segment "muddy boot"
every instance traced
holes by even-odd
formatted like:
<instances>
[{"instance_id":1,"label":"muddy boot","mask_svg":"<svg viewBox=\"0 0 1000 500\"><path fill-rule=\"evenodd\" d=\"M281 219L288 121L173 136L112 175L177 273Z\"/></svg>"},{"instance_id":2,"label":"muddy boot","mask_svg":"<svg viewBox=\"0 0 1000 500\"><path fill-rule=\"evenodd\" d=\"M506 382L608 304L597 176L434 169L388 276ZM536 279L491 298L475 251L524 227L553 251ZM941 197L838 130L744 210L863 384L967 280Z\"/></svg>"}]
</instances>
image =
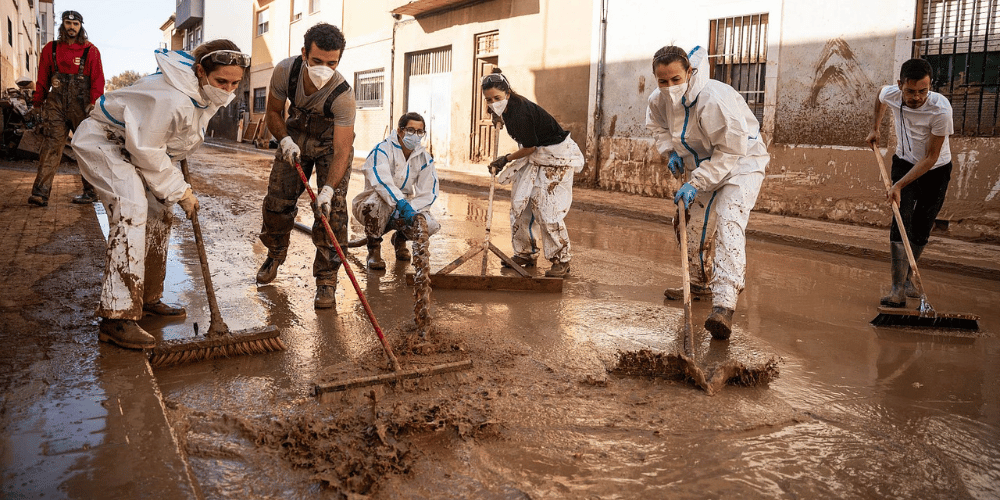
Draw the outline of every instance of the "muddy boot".
<instances>
[{"instance_id":1,"label":"muddy boot","mask_svg":"<svg viewBox=\"0 0 1000 500\"><path fill-rule=\"evenodd\" d=\"M150 349L156 346L156 339L140 327L132 320L110 319L102 318L99 327L99 340L117 345L124 348L135 349Z\"/></svg>"},{"instance_id":2,"label":"muddy boot","mask_svg":"<svg viewBox=\"0 0 1000 500\"><path fill-rule=\"evenodd\" d=\"M48 205L47 198L37 195L33 195L28 198L28 204L35 205L40 207L44 207Z\"/></svg>"},{"instance_id":3,"label":"muddy boot","mask_svg":"<svg viewBox=\"0 0 1000 500\"><path fill-rule=\"evenodd\" d=\"M908 261L903 243L901 242L892 242L890 247L891 253L891 264L892 286L890 294L880 299L880 305L895 308L906 307L906 298L904 282L909 268Z\"/></svg>"},{"instance_id":4,"label":"muddy boot","mask_svg":"<svg viewBox=\"0 0 1000 500\"><path fill-rule=\"evenodd\" d=\"M524 268L530 267L534 267L536 264L536 259L533 257L526 257L519 255L514 255L510 259L520 266ZM501 265L506 268L511 268L504 260Z\"/></svg>"},{"instance_id":5,"label":"muddy boot","mask_svg":"<svg viewBox=\"0 0 1000 500\"><path fill-rule=\"evenodd\" d=\"M314 307L317 309L325 309L334 307L336 304L335 293L336 287L332 285L317 285L316 295L314 301Z\"/></svg>"},{"instance_id":6,"label":"muddy boot","mask_svg":"<svg viewBox=\"0 0 1000 500\"><path fill-rule=\"evenodd\" d=\"M83 193L77 196L72 199L72 203L77 204L92 204L98 200L96 193L92 191L84 191Z\"/></svg>"},{"instance_id":7,"label":"muddy boot","mask_svg":"<svg viewBox=\"0 0 1000 500\"><path fill-rule=\"evenodd\" d=\"M406 245L406 238L398 230L392 235L391 241L395 250L395 258L399 261L411 261L411 254Z\"/></svg>"},{"instance_id":8,"label":"muddy boot","mask_svg":"<svg viewBox=\"0 0 1000 500\"><path fill-rule=\"evenodd\" d=\"M553 261L551 268L545 272L545 276L548 277L564 278L568 276L570 272L570 262L565 262Z\"/></svg>"},{"instance_id":9,"label":"muddy boot","mask_svg":"<svg viewBox=\"0 0 1000 500\"><path fill-rule=\"evenodd\" d=\"M169 305L159 300L155 302L147 303L143 304L143 316L157 316L166 317L181 318L186 316L186 309L182 307Z\"/></svg>"},{"instance_id":10,"label":"muddy boot","mask_svg":"<svg viewBox=\"0 0 1000 500\"><path fill-rule=\"evenodd\" d=\"M711 289L708 286L696 283L691 283L690 288L692 299L694 301L711 300L713 296ZM683 288L666 288L663 295L669 300L683 300Z\"/></svg>"},{"instance_id":11,"label":"muddy boot","mask_svg":"<svg viewBox=\"0 0 1000 500\"><path fill-rule=\"evenodd\" d=\"M278 267L282 264L283 260L278 260L268 256L257 272L256 281L261 284L266 284L272 282L275 278L277 273Z\"/></svg>"},{"instance_id":12,"label":"muddy boot","mask_svg":"<svg viewBox=\"0 0 1000 500\"><path fill-rule=\"evenodd\" d=\"M913 285L911 280L912 276L912 268L908 268L907 276L904 284L905 296L911 298L920 298L921 295L914 285ZM911 249L913 253L914 261L918 261L925 247L922 245L911 245Z\"/></svg>"},{"instance_id":13,"label":"muddy boot","mask_svg":"<svg viewBox=\"0 0 1000 500\"><path fill-rule=\"evenodd\" d=\"M724 307L714 306L711 313L705 323L705 327L711 334L714 339L721 340L729 340L731 333L731 329L733 310Z\"/></svg>"},{"instance_id":14,"label":"muddy boot","mask_svg":"<svg viewBox=\"0 0 1000 500\"><path fill-rule=\"evenodd\" d=\"M381 244L382 240L381 238L375 239L368 237L368 242L367 246L368 252L367 265L369 269L376 270L383 270L387 267L381 256Z\"/></svg>"}]
</instances>

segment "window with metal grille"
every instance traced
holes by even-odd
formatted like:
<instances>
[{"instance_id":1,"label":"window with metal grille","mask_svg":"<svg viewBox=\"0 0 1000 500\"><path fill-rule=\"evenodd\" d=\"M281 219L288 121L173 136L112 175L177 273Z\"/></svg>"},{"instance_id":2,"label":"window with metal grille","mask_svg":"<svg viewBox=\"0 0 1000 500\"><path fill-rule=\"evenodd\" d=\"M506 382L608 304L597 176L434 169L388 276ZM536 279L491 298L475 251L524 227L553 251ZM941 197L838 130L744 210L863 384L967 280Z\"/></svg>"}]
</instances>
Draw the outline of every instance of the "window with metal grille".
<instances>
[{"instance_id":1,"label":"window with metal grille","mask_svg":"<svg viewBox=\"0 0 1000 500\"><path fill-rule=\"evenodd\" d=\"M917 38L913 42L913 55L929 61L935 72L932 89L948 97L952 105L956 134L971 136L999 136L998 111L1000 79L1000 11L996 0L918 0Z\"/></svg>"},{"instance_id":2,"label":"window with metal grille","mask_svg":"<svg viewBox=\"0 0 1000 500\"><path fill-rule=\"evenodd\" d=\"M447 48L407 54L408 63L407 67L409 75L414 76L450 72L452 64L452 51L450 47Z\"/></svg>"},{"instance_id":3,"label":"window with metal grille","mask_svg":"<svg viewBox=\"0 0 1000 500\"><path fill-rule=\"evenodd\" d=\"M382 100L384 84L384 68L355 72L355 81L354 85L356 96L356 106L359 108L375 108L382 107Z\"/></svg>"},{"instance_id":4,"label":"window with metal grille","mask_svg":"<svg viewBox=\"0 0 1000 500\"><path fill-rule=\"evenodd\" d=\"M764 13L719 19L710 21L710 36L708 49L711 72L710 77L728 84L735 88L746 100L759 122L763 122L767 44L768 14Z\"/></svg>"},{"instance_id":5,"label":"window with metal grille","mask_svg":"<svg viewBox=\"0 0 1000 500\"><path fill-rule=\"evenodd\" d=\"M257 12L257 35L260 36L264 34L268 31L269 27L269 13L267 9L265 9Z\"/></svg>"},{"instance_id":6,"label":"window with metal grille","mask_svg":"<svg viewBox=\"0 0 1000 500\"><path fill-rule=\"evenodd\" d=\"M266 111L267 87L261 87L253 89L253 113L263 113Z\"/></svg>"}]
</instances>

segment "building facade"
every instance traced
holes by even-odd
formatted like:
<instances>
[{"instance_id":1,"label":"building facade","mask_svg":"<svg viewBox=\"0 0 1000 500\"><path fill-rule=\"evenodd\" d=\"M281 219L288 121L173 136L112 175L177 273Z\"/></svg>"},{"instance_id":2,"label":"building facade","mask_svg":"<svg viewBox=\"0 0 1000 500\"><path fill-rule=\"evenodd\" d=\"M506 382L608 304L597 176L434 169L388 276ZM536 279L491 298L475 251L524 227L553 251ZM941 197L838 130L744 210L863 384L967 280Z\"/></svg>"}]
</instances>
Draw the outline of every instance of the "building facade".
<instances>
[{"instance_id":1,"label":"building facade","mask_svg":"<svg viewBox=\"0 0 1000 500\"><path fill-rule=\"evenodd\" d=\"M37 76L38 53L43 45L40 38L38 9L40 2L33 0L13 0L6 2L0 3L0 90L15 87L15 80L22 76L27 76L34 80ZM47 2L48 12L51 12L51 2Z\"/></svg>"}]
</instances>

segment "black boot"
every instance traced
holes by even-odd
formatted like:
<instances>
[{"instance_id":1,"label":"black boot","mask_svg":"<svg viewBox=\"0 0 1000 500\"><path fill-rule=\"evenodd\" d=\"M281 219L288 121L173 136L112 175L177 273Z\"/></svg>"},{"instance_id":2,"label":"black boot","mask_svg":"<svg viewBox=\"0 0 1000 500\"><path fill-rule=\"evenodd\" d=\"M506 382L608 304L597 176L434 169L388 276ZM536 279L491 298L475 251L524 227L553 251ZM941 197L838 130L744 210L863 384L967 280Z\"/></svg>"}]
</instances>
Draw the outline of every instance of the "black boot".
<instances>
[{"instance_id":1,"label":"black boot","mask_svg":"<svg viewBox=\"0 0 1000 500\"><path fill-rule=\"evenodd\" d=\"M921 295L911 281L912 273L913 272L912 268L908 268L908 272L904 286L906 296L912 298L919 298ZM911 244L911 248L914 257L914 261L918 261L925 247L924 245L915 245Z\"/></svg>"},{"instance_id":2,"label":"black boot","mask_svg":"<svg viewBox=\"0 0 1000 500\"><path fill-rule=\"evenodd\" d=\"M387 267L381 255L381 248L382 238L374 238L369 235L367 239L368 241L367 246L368 252L367 265L369 269L376 270L383 270Z\"/></svg>"},{"instance_id":3,"label":"black boot","mask_svg":"<svg viewBox=\"0 0 1000 500\"><path fill-rule=\"evenodd\" d=\"M890 247L891 255L891 266L892 288L889 295L881 298L880 303L883 306L897 308L906 307L906 299L904 282L909 268L905 248L902 242L892 242Z\"/></svg>"},{"instance_id":4,"label":"black boot","mask_svg":"<svg viewBox=\"0 0 1000 500\"><path fill-rule=\"evenodd\" d=\"M256 279L259 284L266 284L272 282L275 278L277 273L278 267L282 264L284 259L276 259L268 256L257 272Z\"/></svg>"}]
</instances>

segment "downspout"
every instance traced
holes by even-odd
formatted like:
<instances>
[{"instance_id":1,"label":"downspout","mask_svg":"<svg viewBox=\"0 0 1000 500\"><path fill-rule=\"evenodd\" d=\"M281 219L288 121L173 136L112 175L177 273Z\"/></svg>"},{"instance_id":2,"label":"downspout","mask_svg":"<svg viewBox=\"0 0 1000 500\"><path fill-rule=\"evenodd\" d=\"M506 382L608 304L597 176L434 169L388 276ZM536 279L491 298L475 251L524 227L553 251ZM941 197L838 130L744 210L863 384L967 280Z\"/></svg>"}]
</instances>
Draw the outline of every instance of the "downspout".
<instances>
[{"instance_id":1,"label":"downspout","mask_svg":"<svg viewBox=\"0 0 1000 500\"><path fill-rule=\"evenodd\" d=\"M594 147L594 164L592 184L593 187L599 187L600 182L601 158L601 140L603 129L603 107L604 87L606 59L607 22L608 6L609 0L601 0L600 41L600 50L596 86L595 120Z\"/></svg>"},{"instance_id":2,"label":"downspout","mask_svg":"<svg viewBox=\"0 0 1000 500\"><path fill-rule=\"evenodd\" d=\"M387 125L386 135L388 135L388 131L392 129L392 119L394 115L394 98L395 82L394 78L396 43L396 33L399 22L402 16L399 14L392 14L393 22L391 43L389 73L389 105L388 107L389 113Z\"/></svg>"}]
</instances>

